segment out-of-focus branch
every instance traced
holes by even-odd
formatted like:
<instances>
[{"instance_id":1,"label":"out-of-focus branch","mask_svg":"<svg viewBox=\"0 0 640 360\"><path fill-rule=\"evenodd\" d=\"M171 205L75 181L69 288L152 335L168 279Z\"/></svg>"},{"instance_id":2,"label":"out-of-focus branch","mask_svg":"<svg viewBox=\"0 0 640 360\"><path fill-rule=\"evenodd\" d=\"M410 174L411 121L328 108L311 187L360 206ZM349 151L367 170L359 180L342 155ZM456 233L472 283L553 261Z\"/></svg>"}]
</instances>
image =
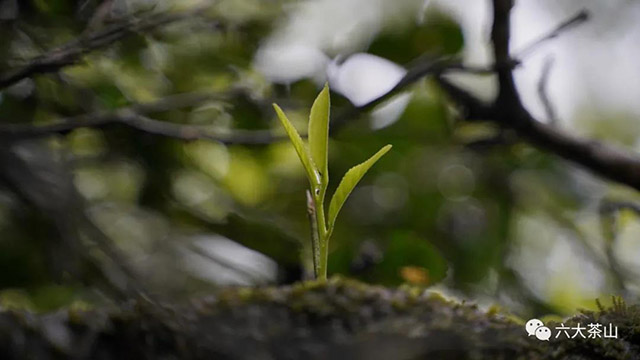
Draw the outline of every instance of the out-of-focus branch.
<instances>
[{"instance_id":1,"label":"out-of-focus branch","mask_svg":"<svg viewBox=\"0 0 640 360\"><path fill-rule=\"evenodd\" d=\"M566 20L557 26L551 31L539 38L540 39L535 40L521 50L517 51L517 57L521 58L525 56L529 53L537 48L541 44L549 40L556 38L564 32L574 27L582 24L586 22L589 18L589 14L586 10L582 10L572 17Z\"/></svg>"},{"instance_id":2,"label":"out-of-focus branch","mask_svg":"<svg viewBox=\"0 0 640 360\"><path fill-rule=\"evenodd\" d=\"M616 201L606 200L600 203L600 213L604 215L611 214L618 212L622 210L629 210L633 212L640 217L640 204L628 201Z\"/></svg>"},{"instance_id":3,"label":"out-of-focus branch","mask_svg":"<svg viewBox=\"0 0 640 360\"><path fill-rule=\"evenodd\" d=\"M185 140L191 140L204 139L217 141L227 144L266 144L281 140L283 136L273 134L269 131L246 131L236 130L228 132L215 130L208 126L188 125L165 122L150 118L144 115L197 105L207 100L218 98L224 98L230 94L185 93L172 95L147 104L138 104L108 112L99 112L82 115L61 120L55 123L43 125L21 124L0 124L0 139L12 141L66 133L79 128L101 128L113 125L123 125L150 134Z\"/></svg>"},{"instance_id":4,"label":"out-of-focus branch","mask_svg":"<svg viewBox=\"0 0 640 360\"><path fill-rule=\"evenodd\" d=\"M202 7L194 10L176 13L160 13L137 17L133 16L94 32L89 33L66 43L26 62L21 66L0 74L0 89L7 87L34 75L55 72L62 68L76 63L81 60L83 56L95 50L100 49L112 44L130 34L135 33L149 31L164 25L177 21L190 18L202 12Z\"/></svg>"},{"instance_id":5,"label":"out-of-focus branch","mask_svg":"<svg viewBox=\"0 0 640 360\"><path fill-rule=\"evenodd\" d=\"M542 123L535 119L523 106L513 80L512 69L508 67L497 67L497 71L499 87L499 95L493 104L488 105L488 113L484 120L493 121L505 128L513 130L519 138L543 150L550 152L579 165L603 177L631 187L640 190L640 157L633 153L596 141L579 137L556 128ZM491 39L494 47L494 55L497 62L509 62L509 22L510 12L513 4L513 0L494 0L494 20ZM482 104L478 99L456 85L443 78L438 78L439 82L452 99L467 109L472 109ZM555 37L559 31L569 28L565 24L552 33ZM586 19L586 15L580 15L580 19ZM570 21L565 23L573 24L577 21Z\"/></svg>"},{"instance_id":6,"label":"out-of-focus branch","mask_svg":"<svg viewBox=\"0 0 640 360\"><path fill-rule=\"evenodd\" d=\"M628 210L633 212L640 217L640 204L628 201L603 200L600 204L599 209L601 231L604 240L605 248L605 253L616 282L622 285L621 288L626 291L625 282L634 282L638 278L638 273L629 268L624 266L618 259L614 252L615 244L618 238L619 212L623 210Z\"/></svg>"},{"instance_id":7,"label":"out-of-focus branch","mask_svg":"<svg viewBox=\"0 0 640 360\"><path fill-rule=\"evenodd\" d=\"M289 286L227 289L212 296L192 300L185 304L157 303L140 299L116 308L68 309L40 316L20 311L0 311L0 353L3 359L95 359L112 360L170 358L187 360L202 359L382 359L426 359L433 358L470 359L579 359L594 354L590 358L615 359L639 358L639 341L635 329L639 315L637 305L626 305L622 300L614 301L614 306L596 311L583 311L562 322L569 327L592 323L614 324L620 328L620 336L613 339L602 338L583 341L562 337L549 341L528 341L522 330L522 323L501 310L483 311L476 306L454 300L444 300L438 293L378 287L338 278L322 282L311 282ZM551 321L546 324L551 328L560 324Z\"/></svg>"},{"instance_id":8,"label":"out-of-focus branch","mask_svg":"<svg viewBox=\"0 0 640 360\"><path fill-rule=\"evenodd\" d=\"M468 66L464 65L458 61L447 58L434 60L430 58L425 59L421 58L413 61L406 74L392 89L376 98L361 106L352 106L339 113L331 122L330 132L334 133L340 130L349 120L354 118L362 113L372 109L378 105L396 95L423 78L430 75L435 75L447 72L452 72L457 71L472 74L485 75L494 73L498 67L503 67L512 68L518 65L518 60L510 60L504 63L496 63L496 65L491 67L482 67Z\"/></svg>"},{"instance_id":9,"label":"out-of-focus branch","mask_svg":"<svg viewBox=\"0 0 640 360\"><path fill-rule=\"evenodd\" d=\"M493 24L492 38L496 37L499 43L498 52L493 65L486 67L465 65L458 61L448 58L435 60L431 58L420 58L410 63L406 74L392 89L373 100L359 107L354 106L340 113L332 122L331 131L336 132L350 119L357 116L361 113L370 110L376 106L394 96L419 80L429 75L438 75L450 72L463 72L469 74L485 75L490 74L501 73L508 78L504 81L513 83L511 72L521 61L526 55L542 43L558 36L562 33L588 20L588 14L586 10L582 11L560 24L550 32L528 45L514 57L509 56L509 47L508 41L503 41L502 38L509 38L508 16L505 20L503 14L508 14L512 5L504 3L501 8L497 8L500 12L497 20L504 19ZM481 118L487 115L478 101L474 101L474 109L468 108L470 118ZM449 89L449 91L456 91L458 95L464 97L467 105L472 105L469 96L462 94L460 89ZM513 85L512 94L517 94ZM446 83L440 84L447 87Z\"/></svg>"},{"instance_id":10,"label":"out-of-focus branch","mask_svg":"<svg viewBox=\"0 0 640 360\"><path fill-rule=\"evenodd\" d=\"M537 92L546 114L549 125L557 125L557 119L555 110L548 95L548 87L547 87L549 78L554 61L552 57L550 57L545 60L537 87Z\"/></svg>"},{"instance_id":11,"label":"out-of-focus branch","mask_svg":"<svg viewBox=\"0 0 640 360\"><path fill-rule=\"evenodd\" d=\"M509 40L510 36L509 21L513 0L494 0L494 19L491 36L494 49L495 64L487 68L472 68L450 60L440 61L422 61L411 68L406 75L393 89L361 107L354 107L338 115L332 123L332 132L336 131L350 118L372 108L400 92L426 75L436 75L436 79L445 91L466 110L465 116L466 120L482 120L493 121L505 128L513 130L517 137L536 146L582 166L604 177L640 190L640 156L591 140L578 137L539 122L522 105L513 79L512 70L520 62L510 57ZM16 124L0 126L0 138L15 139L61 134L80 127L102 127L114 124L125 125L147 133L186 140L205 139L218 141L228 144L266 144L282 140L283 136L276 135L268 131L238 131L223 133L207 127L175 124L155 120L143 115L149 110L143 105L137 108L131 107L108 113L89 114L53 124L40 126ZM33 61L13 74L0 76L0 87L37 73L56 69L78 60L86 52L107 45L133 31L140 31L183 18L184 14L171 15L158 15L113 26L89 36L85 39L72 42ZM482 74L495 72L498 76L499 94L495 102L487 104L439 75L450 71L462 71ZM588 17L586 12L581 12L526 48L524 52L540 43L556 36L569 28L585 21ZM162 107L171 105L156 104L152 106Z\"/></svg>"},{"instance_id":12,"label":"out-of-focus branch","mask_svg":"<svg viewBox=\"0 0 640 360\"><path fill-rule=\"evenodd\" d=\"M493 24L491 32L491 40L493 45L494 61L497 63L508 62L510 59L510 49L509 45L510 35L510 13L513 6L513 0L493 0ZM517 92L511 68L503 67L499 67L496 72L498 77L499 85L498 96L496 100L495 107L512 108L522 108L518 92Z\"/></svg>"}]
</instances>

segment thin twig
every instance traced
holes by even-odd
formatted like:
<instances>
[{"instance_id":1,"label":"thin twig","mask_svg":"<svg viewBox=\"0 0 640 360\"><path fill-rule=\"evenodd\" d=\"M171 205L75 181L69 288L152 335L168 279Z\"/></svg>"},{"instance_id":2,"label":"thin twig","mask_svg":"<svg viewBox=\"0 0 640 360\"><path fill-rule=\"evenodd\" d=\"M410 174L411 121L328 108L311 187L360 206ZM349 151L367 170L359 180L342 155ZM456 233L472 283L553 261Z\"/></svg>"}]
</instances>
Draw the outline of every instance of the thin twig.
<instances>
[{"instance_id":1,"label":"thin twig","mask_svg":"<svg viewBox=\"0 0 640 360\"><path fill-rule=\"evenodd\" d=\"M197 105L207 100L226 97L220 94L192 93L172 95L150 103L134 105L110 112L97 112L69 118L61 120L55 123L43 125L21 124L0 124L0 139L12 141L66 133L79 128L100 128L118 124L127 126L146 133L184 140L191 140L204 139L217 141L227 144L268 144L285 138L266 130L262 131L254 130L248 131L240 130L228 131L216 130L206 126L178 124L160 121L144 116L146 114L161 112L173 109Z\"/></svg>"},{"instance_id":2,"label":"thin twig","mask_svg":"<svg viewBox=\"0 0 640 360\"><path fill-rule=\"evenodd\" d=\"M331 122L330 132L333 134L339 131L350 120L355 118L362 113L372 109L378 105L405 90L411 85L429 75L438 75L442 73L459 71L471 74L484 75L495 73L497 68L502 67L507 67L512 68L518 65L518 61L512 60L489 67L468 66L448 58L434 60L430 58L425 58L422 57L410 62L409 69L403 78L391 89L385 93L363 105L359 106L352 106L340 112Z\"/></svg>"},{"instance_id":3,"label":"thin twig","mask_svg":"<svg viewBox=\"0 0 640 360\"><path fill-rule=\"evenodd\" d=\"M568 30L584 23L588 20L590 16L589 12L585 8L575 15L558 25L551 31L539 38L530 43L529 45L525 46L520 50L516 52L518 58L523 58L528 54L533 51L541 44L549 40L553 39L557 37Z\"/></svg>"},{"instance_id":4,"label":"thin twig","mask_svg":"<svg viewBox=\"0 0 640 360\"><path fill-rule=\"evenodd\" d=\"M494 65L488 67L464 65L449 58L435 60L421 57L409 63L407 74L389 91L375 99L361 106L350 108L343 112L332 121L331 132L338 131L350 119L355 117L361 113L371 109L428 75L439 74L458 71L470 74L485 75L497 73L506 76L510 76L511 70L517 66L528 53L540 44L559 35L563 32L584 22L588 19L588 13L585 9L581 12L560 24L549 33L529 45L519 52L519 56L509 56L508 43L500 44ZM493 36L509 38L509 27L499 22L494 22ZM502 13L506 9L499 9ZM498 19L503 18L499 15Z\"/></svg>"},{"instance_id":5,"label":"thin twig","mask_svg":"<svg viewBox=\"0 0 640 360\"><path fill-rule=\"evenodd\" d=\"M557 125L558 120L556 116L555 110L548 95L548 82L550 73L554 63L553 57L548 57L545 61L543 65L542 71L538 82L537 89L538 95L544 108L547 119L549 124L553 126Z\"/></svg>"},{"instance_id":6,"label":"thin twig","mask_svg":"<svg viewBox=\"0 0 640 360\"><path fill-rule=\"evenodd\" d=\"M494 117L493 110L489 104L485 104L484 102L477 98L469 92L455 85L445 78L438 75L435 80L445 92L459 104L462 105L463 115L464 119L468 121L479 121L492 119Z\"/></svg>"},{"instance_id":7,"label":"thin twig","mask_svg":"<svg viewBox=\"0 0 640 360\"><path fill-rule=\"evenodd\" d=\"M624 291L626 289L625 285L626 281L630 278L629 273L624 270L619 264L612 251L612 244L608 243L605 249L604 259L598 250L592 244L597 243L597 239L590 239L589 235L578 227L573 220L561 212L554 216L554 221L565 229L571 232L573 236L567 237L584 250L584 255L592 261L596 265L606 271L608 271L612 278L612 282L616 289Z\"/></svg>"},{"instance_id":8,"label":"thin twig","mask_svg":"<svg viewBox=\"0 0 640 360\"><path fill-rule=\"evenodd\" d=\"M12 69L0 75L0 89L7 87L34 75L55 72L62 68L76 63L81 60L84 55L95 50L108 46L130 34L152 30L161 26L198 15L203 9L198 9L174 14L160 13L139 18L133 16L103 29L79 37L28 61L23 66Z\"/></svg>"},{"instance_id":9,"label":"thin twig","mask_svg":"<svg viewBox=\"0 0 640 360\"><path fill-rule=\"evenodd\" d=\"M488 106L486 120L492 121L505 128L512 129L520 138L539 148L582 166L601 176L636 189L640 191L640 158L636 154L595 141L564 132L552 126L542 123L534 118L523 106L513 80L512 69L506 67L498 68L499 95L494 103ZM509 60L509 18L513 0L494 0L494 21L492 33L492 40L496 61L504 62ZM469 93L444 79L440 78L440 82L453 99L458 102L464 107L474 107L486 106L478 99Z\"/></svg>"}]
</instances>

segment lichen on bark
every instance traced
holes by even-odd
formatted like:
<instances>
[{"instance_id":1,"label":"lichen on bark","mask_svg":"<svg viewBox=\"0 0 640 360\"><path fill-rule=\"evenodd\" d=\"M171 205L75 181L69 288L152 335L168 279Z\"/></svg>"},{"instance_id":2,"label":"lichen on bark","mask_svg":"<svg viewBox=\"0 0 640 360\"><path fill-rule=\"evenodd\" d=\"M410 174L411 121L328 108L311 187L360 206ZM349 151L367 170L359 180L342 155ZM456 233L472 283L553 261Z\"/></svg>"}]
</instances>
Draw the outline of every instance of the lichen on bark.
<instances>
[{"instance_id":1,"label":"lichen on bark","mask_svg":"<svg viewBox=\"0 0 640 360\"><path fill-rule=\"evenodd\" d=\"M226 289L210 297L194 300L187 304L160 304L141 300L110 310L66 310L42 316L18 311L0 312L0 359L314 359L599 359L634 359L640 357L640 312L636 306L627 306L618 300L613 307L594 312L582 312L563 323L568 326L590 322L613 323L619 327L619 339L555 339L545 342L527 336L523 322L501 311L482 311L477 306L446 299L436 293L411 288L391 289L334 277L326 282L310 282L281 287L247 288Z\"/></svg>"}]
</instances>

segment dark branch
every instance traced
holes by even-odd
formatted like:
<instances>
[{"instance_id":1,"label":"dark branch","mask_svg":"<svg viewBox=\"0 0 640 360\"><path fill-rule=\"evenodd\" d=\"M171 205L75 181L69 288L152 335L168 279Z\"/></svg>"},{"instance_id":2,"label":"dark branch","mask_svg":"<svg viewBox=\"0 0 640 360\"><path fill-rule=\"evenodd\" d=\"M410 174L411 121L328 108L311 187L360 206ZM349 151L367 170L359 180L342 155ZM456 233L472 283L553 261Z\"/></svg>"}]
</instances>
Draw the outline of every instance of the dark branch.
<instances>
[{"instance_id":1,"label":"dark branch","mask_svg":"<svg viewBox=\"0 0 640 360\"><path fill-rule=\"evenodd\" d=\"M198 93L187 93L169 96L147 104L139 104L109 112L96 112L66 119L55 123L44 125L20 124L0 124L0 139L12 141L67 133L78 128L103 128L108 126L120 124L150 134L185 140L193 140L202 139L218 141L227 144L250 144L255 145L266 144L281 140L283 136L274 135L269 131L247 131L237 130L230 132L219 131L206 126L187 125L158 121L145 116L147 114L161 112L173 109L197 105L207 100L218 98L224 98L229 95Z\"/></svg>"},{"instance_id":2,"label":"dark branch","mask_svg":"<svg viewBox=\"0 0 640 360\"><path fill-rule=\"evenodd\" d=\"M489 120L495 122L504 128L513 130L518 138L582 166L603 177L640 190L640 158L634 154L599 142L574 136L539 122L525 109L521 102L513 79L512 70L517 63L509 54L509 19L513 0L494 0L494 20L491 37L493 45L496 65L489 69L498 73L499 95L494 104L485 104L475 96L446 80L440 74L447 71L466 70L464 66L450 62L446 64L435 62L419 64L408 72L398 85L386 94L368 104L354 110L347 114L353 116L378 104L417 80L429 74L436 74L436 80L448 94L466 110L466 119L471 120ZM544 37L544 39L555 37L561 32L587 20L586 11L558 26L551 34ZM476 74L480 69L472 69Z\"/></svg>"},{"instance_id":3,"label":"dark branch","mask_svg":"<svg viewBox=\"0 0 640 360\"><path fill-rule=\"evenodd\" d=\"M495 63L508 63L510 60L510 49L509 45L510 35L510 15L513 4L513 0L493 0L493 13L494 17L491 35ZM515 108L522 107L516 88L512 73L512 69L508 67L499 67L497 70L498 80L500 85L496 105L502 107L510 106Z\"/></svg>"},{"instance_id":4,"label":"dark branch","mask_svg":"<svg viewBox=\"0 0 640 360\"><path fill-rule=\"evenodd\" d=\"M205 126L186 125L163 122L149 118L131 111L118 111L116 112L90 117L86 115L59 123L38 126L18 124L4 125L0 126L0 137L9 140L16 140L60 134L64 134L79 128L102 128L110 125L121 124L146 133L189 141L201 139L217 141L226 144L243 144L252 145L269 144L286 138L282 136L277 136L268 131L241 131L225 132L217 131Z\"/></svg>"},{"instance_id":5,"label":"dark branch","mask_svg":"<svg viewBox=\"0 0 640 360\"><path fill-rule=\"evenodd\" d=\"M545 60L542 71L538 84L537 89L538 95L544 108L547 119L550 124L555 126L557 123L557 119L555 111L547 92L547 88L549 76L554 62L552 57L550 57Z\"/></svg>"},{"instance_id":6,"label":"dark branch","mask_svg":"<svg viewBox=\"0 0 640 360\"><path fill-rule=\"evenodd\" d=\"M538 147L581 165L602 176L640 190L640 159L632 154L600 143L570 135L543 124L534 119L522 105L513 79L512 70L518 63L509 54L509 19L513 0L494 0L494 19L491 38L494 46L495 66L488 68L471 68L449 61L431 61L421 62L411 68L403 79L390 91L367 104L349 109L337 117L332 124L333 132L348 120L390 98L425 76L435 74L437 80L446 92L466 109L467 118L494 121L505 128L514 130L518 137ZM11 140L65 133L80 127L98 128L114 124L122 124L147 133L186 140L203 139L215 140L228 144L267 144L284 139L267 131L238 131L227 133L216 132L207 127L167 123L139 115L156 109L160 111L168 105L156 104L135 106L110 113L89 114L53 124L39 126L16 124L0 126L0 137ZM60 67L78 60L86 52L108 45L133 31L142 31L183 18L182 15L160 15L110 27L81 40L77 40L34 60L29 64L10 75L0 75L0 86L5 86L36 73L54 71ZM448 71L463 71L483 74L493 72L498 73L499 96L493 105L486 104L438 75ZM536 42L555 37L561 32L586 20L586 11L560 25L552 32Z\"/></svg>"},{"instance_id":7,"label":"dark branch","mask_svg":"<svg viewBox=\"0 0 640 360\"><path fill-rule=\"evenodd\" d=\"M330 131L332 134L341 129L349 120L354 118L362 113L372 109L376 106L394 96L411 85L428 75L443 71L444 66L444 62L440 61L434 61L431 59L422 59L409 69L405 76L390 90L377 98L361 106L352 106L342 112L331 121Z\"/></svg>"},{"instance_id":8,"label":"dark branch","mask_svg":"<svg viewBox=\"0 0 640 360\"><path fill-rule=\"evenodd\" d=\"M545 35L536 40L532 42L521 50L517 52L517 57L521 58L525 56L529 53L537 48L541 44L549 40L553 39L557 37L566 31L572 28L582 24L586 22L589 18L589 13L584 9L572 17L558 25L551 31Z\"/></svg>"},{"instance_id":9,"label":"dark branch","mask_svg":"<svg viewBox=\"0 0 640 360\"><path fill-rule=\"evenodd\" d=\"M526 126L515 129L520 137L541 148L580 165L604 177L640 190L640 159L636 154L619 149L597 141L585 139L563 132L553 127L539 122L532 118L530 114L526 111L519 114Z\"/></svg>"},{"instance_id":10,"label":"dark branch","mask_svg":"<svg viewBox=\"0 0 640 360\"><path fill-rule=\"evenodd\" d=\"M391 89L377 98L361 106L352 106L344 110L340 113L332 120L330 130L332 134L340 130L348 121L373 108L394 96L405 90L410 86L429 75L439 75L446 72L452 72L457 71L472 74L485 75L494 73L498 67L503 67L512 68L518 65L518 62L513 60L490 67L476 67L466 66L459 62L448 59L440 59L436 60L420 58L412 62L405 76Z\"/></svg>"},{"instance_id":11,"label":"dark branch","mask_svg":"<svg viewBox=\"0 0 640 360\"><path fill-rule=\"evenodd\" d=\"M7 87L34 75L55 72L66 66L72 65L81 60L83 56L92 51L106 47L132 33L145 32L176 21L196 16L202 9L172 14L163 13L150 15L143 17L131 17L100 30L84 35L33 59L20 67L12 69L0 75L0 89Z\"/></svg>"},{"instance_id":12,"label":"dark branch","mask_svg":"<svg viewBox=\"0 0 640 360\"><path fill-rule=\"evenodd\" d=\"M518 137L536 146L582 166L604 177L640 190L640 159L634 154L591 140L581 138L561 131L534 119L521 103L513 79L512 70L505 67L497 68L499 87L499 96L491 107L491 120L506 128L514 130ZM496 61L504 62L509 60L509 18L513 0L494 0L494 22L492 32L492 39ZM476 105L479 101L470 94L456 86L440 80L443 89L449 93L453 99L467 107Z\"/></svg>"},{"instance_id":13,"label":"dark branch","mask_svg":"<svg viewBox=\"0 0 640 360\"><path fill-rule=\"evenodd\" d=\"M459 104L461 105L464 111L464 118L469 121L486 120L494 118L493 110L490 105L484 103L468 92L455 85L445 78L441 76L436 76L435 79L444 91Z\"/></svg>"}]
</instances>

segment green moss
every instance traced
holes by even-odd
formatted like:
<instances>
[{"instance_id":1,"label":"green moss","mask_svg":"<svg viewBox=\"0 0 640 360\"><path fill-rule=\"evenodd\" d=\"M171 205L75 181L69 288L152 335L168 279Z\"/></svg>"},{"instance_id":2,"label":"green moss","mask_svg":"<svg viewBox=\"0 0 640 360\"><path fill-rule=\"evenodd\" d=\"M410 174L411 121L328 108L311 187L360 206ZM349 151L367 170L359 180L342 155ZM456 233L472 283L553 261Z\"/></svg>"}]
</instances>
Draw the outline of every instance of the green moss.
<instances>
[{"instance_id":1,"label":"green moss","mask_svg":"<svg viewBox=\"0 0 640 360\"><path fill-rule=\"evenodd\" d=\"M593 322L616 324L619 329L619 339L552 339L547 343L525 335L524 321L495 306L484 312L474 305L447 298L441 294L419 288L406 286L396 289L366 284L350 279L335 277L325 281L310 281L282 287L238 288L226 289L212 296L181 305L159 304L146 300L128 303L119 309L109 310L75 308L54 316L37 316L17 311L0 313L0 359L36 358L45 353L55 354L50 358L68 358L139 359L150 358L211 359L295 358L316 359L331 358L406 359L445 358L468 359L608 359L615 360L640 358L640 306L625 304L620 298L614 298L611 306L606 307L599 303L599 310L581 312L575 316L558 322L544 321L552 329L561 322L568 326ZM50 329L68 329L65 336L55 341ZM17 338L35 346L27 347L16 345Z\"/></svg>"}]
</instances>

